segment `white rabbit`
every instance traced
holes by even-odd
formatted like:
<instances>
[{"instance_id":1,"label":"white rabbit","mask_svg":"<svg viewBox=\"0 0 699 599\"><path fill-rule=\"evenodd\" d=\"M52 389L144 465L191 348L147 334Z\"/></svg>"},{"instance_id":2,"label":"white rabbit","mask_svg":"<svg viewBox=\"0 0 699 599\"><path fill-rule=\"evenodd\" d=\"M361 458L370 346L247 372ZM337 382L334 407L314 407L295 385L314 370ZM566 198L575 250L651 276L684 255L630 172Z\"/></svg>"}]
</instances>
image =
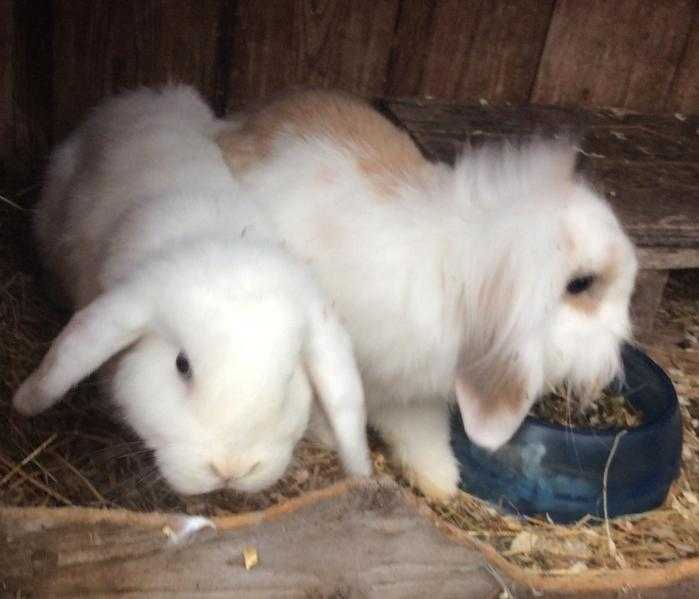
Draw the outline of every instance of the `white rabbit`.
<instances>
[{"instance_id":1,"label":"white rabbit","mask_svg":"<svg viewBox=\"0 0 699 599\"><path fill-rule=\"evenodd\" d=\"M259 209L244 201L211 136L216 120L196 93L185 87L168 87L160 92L141 90L107 101L54 153L36 216L36 232L43 256L79 309L60 334L37 370L21 386L12 401L22 414L36 414L57 402L75 384L115 355L107 379L112 397L132 427L153 451L162 476L180 493L200 493L223 487L255 492L277 481L288 465L295 445L307 428L313 385L331 421L341 458L348 473L368 476L371 468L366 437L363 393L349 338L306 267L283 252Z\"/></svg>"},{"instance_id":2,"label":"white rabbit","mask_svg":"<svg viewBox=\"0 0 699 599\"><path fill-rule=\"evenodd\" d=\"M457 491L458 467L449 444L448 405L456 398L469 438L491 450L505 443L519 426L536 398L550 387L564 382L581 394L594 397L620 370L620 343L630 335L629 304L637 269L635 250L606 202L574 174L575 150L566 143L536 140L519 147L503 145L465 151L454 167L427 162L409 137L360 99L333 92L314 91L291 94L233 118L216 137L225 158L246 193L265 207L290 250L310 263L349 329L365 385L369 423L378 429L409 476L427 495L445 498Z\"/></svg>"}]
</instances>

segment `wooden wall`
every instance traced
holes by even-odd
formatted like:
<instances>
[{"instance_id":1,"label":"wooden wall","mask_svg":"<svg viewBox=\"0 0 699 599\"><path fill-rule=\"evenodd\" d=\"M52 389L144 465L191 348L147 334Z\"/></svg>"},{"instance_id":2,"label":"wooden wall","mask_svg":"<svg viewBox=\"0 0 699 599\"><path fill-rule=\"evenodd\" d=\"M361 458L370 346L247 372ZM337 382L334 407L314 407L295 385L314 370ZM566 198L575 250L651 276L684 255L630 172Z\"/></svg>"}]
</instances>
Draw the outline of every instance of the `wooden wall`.
<instances>
[{"instance_id":1,"label":"wooden wall","mask_svg":"<svg viewBox=\"0 0 699 599\"><path fill-rule=\"evenodd\" d=\"M646 112L699 113L699 0L0 0L0 163L5 171L32 173L50 144L64 135L88 108L107 94L139 84L154 84L172 80L194 83L221 113L296 84L339 87L368 96L403 96L436 97L453 103L530 103L575 106L610 106Z\"/></svg>"}]
</instances>

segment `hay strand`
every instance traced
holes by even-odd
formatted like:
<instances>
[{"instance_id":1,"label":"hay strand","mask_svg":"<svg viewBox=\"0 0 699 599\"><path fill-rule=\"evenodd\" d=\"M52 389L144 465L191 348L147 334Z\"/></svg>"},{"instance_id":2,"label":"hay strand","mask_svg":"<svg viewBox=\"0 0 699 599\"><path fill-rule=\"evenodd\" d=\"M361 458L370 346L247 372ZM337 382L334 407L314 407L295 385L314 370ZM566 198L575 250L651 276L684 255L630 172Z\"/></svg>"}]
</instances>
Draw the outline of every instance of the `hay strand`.
<instances>
[{"instance_id":1,"label":"hay strand","mask_svg":"<svg viewBox=\"0 0 699 599\"><path fill-rule=\"evenodd\" d=\"M10 199L4 195L0 194L0 201L1 201L10 206L16 210L24 212L29 212L29 210L21 206Z\"/></svg>"},{"instance_id":2,"label":"hay strand","mask_svg":"<svg viewBox=\"0 0 699 599\"><path fill-rule=\"evenodd\" d=\"M73 506L74 504L69 500L46 485L37 480L20 469L17 471L21 479L36 487L42 492L54 499L60 504L68 506ZM6 466L12 466L13 463L0 454L0 461Z\"/></svg>"},{"instance_id":3,"label":"hay strand","mask_svg":"<svg viewBox=\"0 0 699 599\"><path fill-rule=\"evenodd\" d=\"M619 444L620 440L628 431L623 429L615 437L607 460L605 466L603 476L603 509L605 526L608 542L608 549L610 554L622 568L626 567L626 563L623 556L618 550L616 545L613 539L609 521L608 508L608 481L609 469Z\"/></svg>"},{"instance_id":4,"label":"hay strand","mask_svg":"<svg viewBox=\"0 0 699 599\"><path fill-rule=\"evenodd\" d=\"M27 456L18 464L15 465L0 481L0 488L17 473L28 463L32 461L57 438L57 433L54 433Z\"/></svg>"}]
</instances>

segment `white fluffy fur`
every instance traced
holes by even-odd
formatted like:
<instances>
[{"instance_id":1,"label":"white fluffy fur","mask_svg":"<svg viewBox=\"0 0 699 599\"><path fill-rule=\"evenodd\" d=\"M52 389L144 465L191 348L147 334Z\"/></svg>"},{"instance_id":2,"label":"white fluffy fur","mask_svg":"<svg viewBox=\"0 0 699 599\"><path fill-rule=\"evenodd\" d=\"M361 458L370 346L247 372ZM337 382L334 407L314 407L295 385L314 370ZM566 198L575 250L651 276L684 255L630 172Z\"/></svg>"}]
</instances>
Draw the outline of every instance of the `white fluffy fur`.
<instances>
[{"instance_id":1,"label":"white fluffy fur","mask_svg":"<svg viewBox=\"0 0 699 599\"><path fill-rule=\"evenodd\" d=\"M15 393L14 406L25 414L37 413L58 401L69 388L120 351L108 378L112 396L130 423L154 451L161 473L176 491L200 494L224 486L255 492L277 480L289 463L294 446L307 428L313 385L331 422L345 468L352 474L367 475L371 471L366 442L363 394L349 338L304 266L288 256L274 243L274 233L259 209L242 199L217 147L209 137L215 125L211 112L192 90L176 86L159 92L140 90L102 104L53 155L43 196L37 208L36 232L43 256L79 310L58 337L40 366ZM175 358L184 351L192 367L191 380L178 373Z\"/></svg>"},{"instance_id":2,"label":"white fluffy fur","mask_svg":"<svg viewBox=\"0 0 699 599\"><path fill-rule=\"evenodd\" d=\"M504 146L465 151L454 167L424 162L419 177L410 172L390 172L385 186L375 184L361 167L368 147L357 136L338 141L329 127L304 127L297 122L273 135L270 150L236 175L248 197L254 197L270 214L290 250L311 263L325 290L333 299L353 338L367 396L369 423L378 428L414 481L428 494L443 497L456 491L459 471L449 445L448 405L457 398L468 436L487 448L497 448L511 437L539 394L565 381L581 393L593 394L619 372L619 343L630 335L628 307L637 268L634 250L606 202L572 174L575 153L569 145L539 141L517 148ZM565 287L572 277L609 270L598 308L588 313L569 301ZM512 385L521 392L516 405L499 402ZM384 138L387 156L402 142L398 132ZM246 115L239 115L226 135L235 135L245 124Z\"/></svg>"}]
</instances>

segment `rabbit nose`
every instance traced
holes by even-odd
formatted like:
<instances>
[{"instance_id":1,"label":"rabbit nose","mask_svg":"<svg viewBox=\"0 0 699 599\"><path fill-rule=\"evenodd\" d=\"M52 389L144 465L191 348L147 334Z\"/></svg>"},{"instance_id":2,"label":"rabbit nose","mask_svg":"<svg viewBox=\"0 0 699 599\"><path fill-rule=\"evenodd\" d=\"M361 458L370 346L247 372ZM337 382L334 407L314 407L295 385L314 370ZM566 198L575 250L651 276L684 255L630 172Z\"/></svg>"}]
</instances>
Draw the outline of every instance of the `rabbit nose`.
<instances>
[{"instance_id":1,"label":"rabbit nose","mask_svg":"<svg viewBox=\"0 0 699 599\"><path fill-rule=\"evenodd\" d=\"M209 464L210 468L214 475L222 479L225 485L234 480L242 478L253 472L259 465L259 461L252 464L241 463L239 460L223 459L213 461Z\"/></svg>"}]
</instances>

